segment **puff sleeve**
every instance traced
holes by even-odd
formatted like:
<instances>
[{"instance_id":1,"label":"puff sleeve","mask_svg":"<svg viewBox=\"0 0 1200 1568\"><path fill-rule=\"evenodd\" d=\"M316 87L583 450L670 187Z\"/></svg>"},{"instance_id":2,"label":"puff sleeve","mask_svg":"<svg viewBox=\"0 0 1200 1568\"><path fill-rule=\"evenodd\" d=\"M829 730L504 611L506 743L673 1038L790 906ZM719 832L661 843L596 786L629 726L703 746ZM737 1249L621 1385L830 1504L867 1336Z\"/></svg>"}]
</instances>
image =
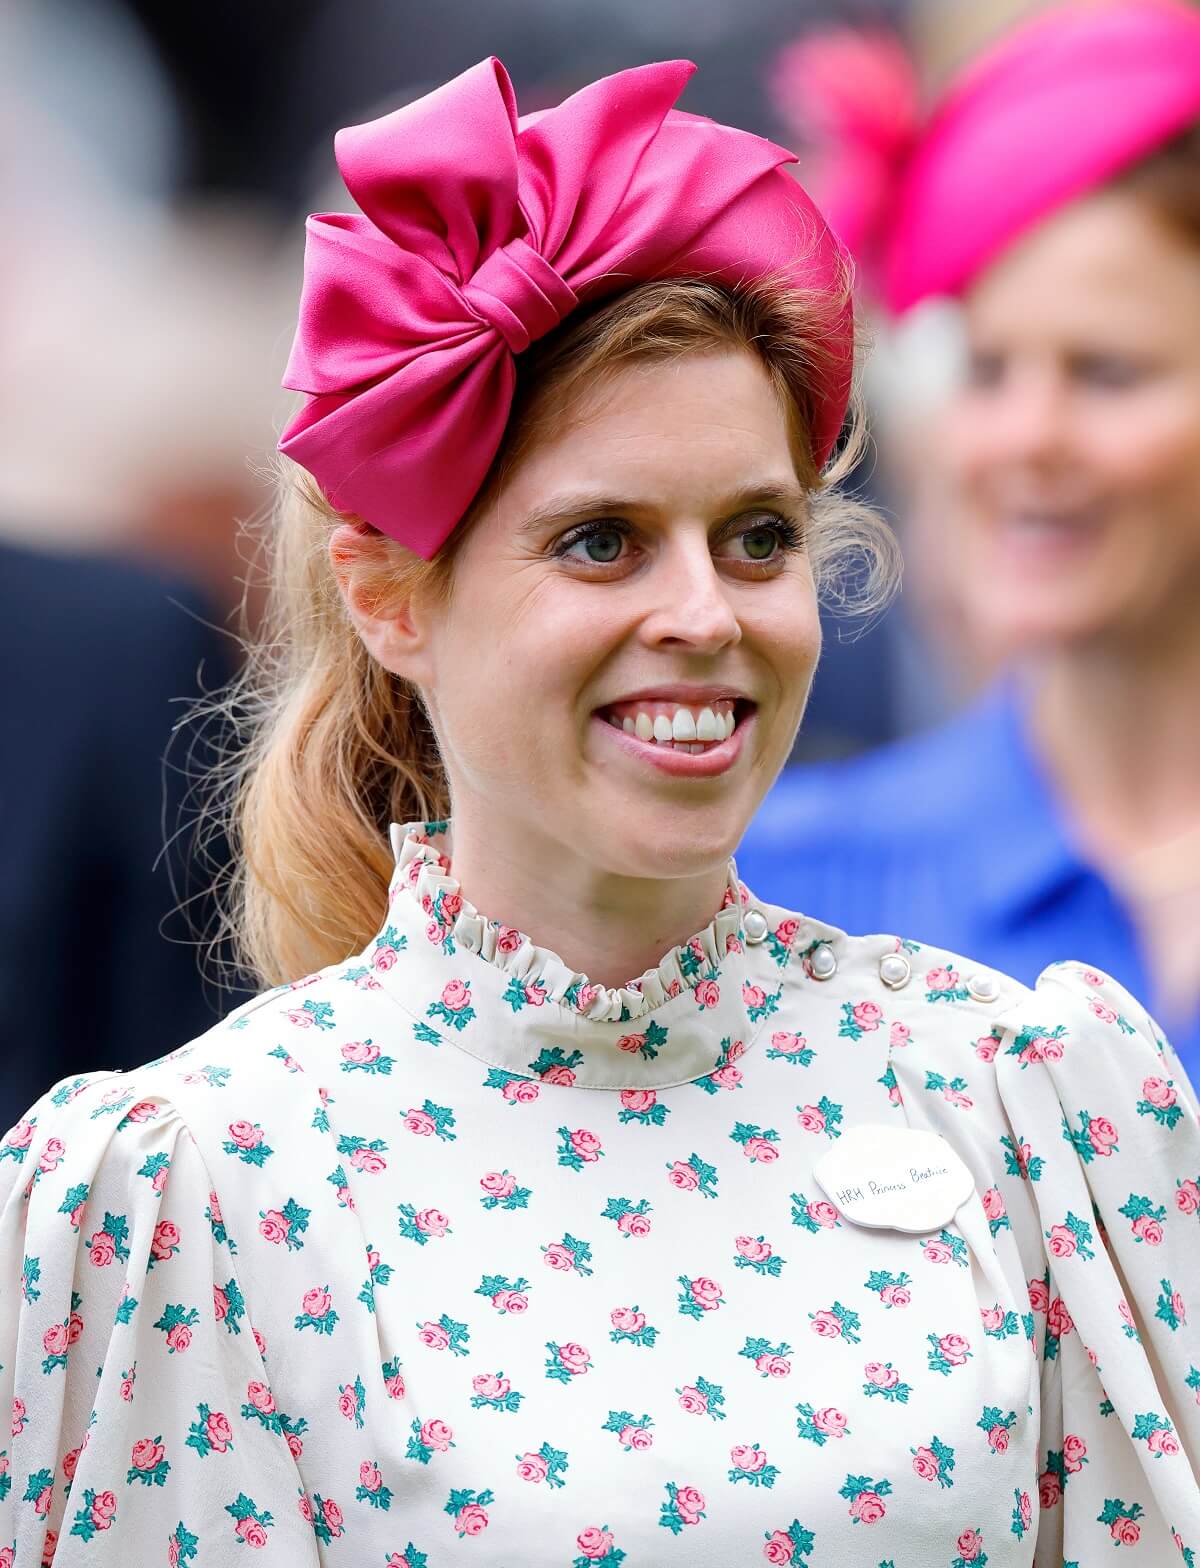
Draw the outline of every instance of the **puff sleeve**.
<instances>
[{"instance_id":1,"label":"puff sleeve","mask_svg":"<svg viewBox=\"0 0 1200 1568\"><path fill-rule=\"evenodd\" d=\"M1177 1060L1142 1007L1118 983L1073 962L1045 970L1034 993L1001 1019L996 1064L998 1086L1022 1172L1034 1199L1048 1269L1029 1283L1043 1357L1037 1568L1099 1562L1112 1546L1176 1547L1188 1562L1200 1549L1200 1403L1200 1141L1194 1095Z\"/></svg>"},{"instance_id":2,"label":"puff sleeve","mask_svg":"<svg viewBox=\"0 0 1200 1568\"><path fill-rule=\"evenodd\" d=\"M227 1235L202 1155L177 1109L152 1092L140 1098L134 1076L95 1074L58 1085L0 1142L0 1564L5 1568L120 1564L148 1568L243 1563L247 1544L258 1561L304 1568L318 1561L313 1533L298 1507L301 1491L295 1455L303 1441L274 1407L267 1367L239 1280L235 1240Z\"/></svg>"}]
</instances>

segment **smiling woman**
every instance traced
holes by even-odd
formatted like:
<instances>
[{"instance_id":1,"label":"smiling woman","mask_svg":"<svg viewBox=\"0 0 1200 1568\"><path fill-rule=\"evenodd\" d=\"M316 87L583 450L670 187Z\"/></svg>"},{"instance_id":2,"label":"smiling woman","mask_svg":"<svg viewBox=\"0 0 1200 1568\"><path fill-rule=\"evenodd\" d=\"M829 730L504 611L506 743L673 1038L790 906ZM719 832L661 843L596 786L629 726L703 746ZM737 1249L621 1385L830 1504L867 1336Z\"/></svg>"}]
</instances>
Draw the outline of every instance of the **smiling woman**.
<instances>
[{"instance_id":1,"label":"smiling woman","mask_svg":"<svg viewBox=\"0 0 1200 1568\"><path fill-rule=\"evenodd\" d=\"M282 445L311 478L288 473L278 526L273 634L241 696L258 728L240 788L241 933L248 956L276 985L201 1039L147 1067L59 1084L0 1144L0 1365L14 1433L0 1463L0 1563L240 1565L246 1548L285 1568L352 1560L385 1568L684 1568L696 1564L879 1562L1051 1568L1117 1544L1199 1549L1196 1298L1200 1128L1169 1051L1136 1001L1098 972L1065 965L1033 992L954 956L889 936L859 937L754 897L728 855L791 747L820 649L816 603L850 550L867 559L866 600L890 587L894 557L875 519L835 494L853 340L843 255L770 144L672 109L688 70L659 64L600 82L546 114L519 121L507 77L492 60L397 115L339 137L339 161L362 214L311 219L306 288L289 380L308 395Z\"/></svg>"}]
</instances>

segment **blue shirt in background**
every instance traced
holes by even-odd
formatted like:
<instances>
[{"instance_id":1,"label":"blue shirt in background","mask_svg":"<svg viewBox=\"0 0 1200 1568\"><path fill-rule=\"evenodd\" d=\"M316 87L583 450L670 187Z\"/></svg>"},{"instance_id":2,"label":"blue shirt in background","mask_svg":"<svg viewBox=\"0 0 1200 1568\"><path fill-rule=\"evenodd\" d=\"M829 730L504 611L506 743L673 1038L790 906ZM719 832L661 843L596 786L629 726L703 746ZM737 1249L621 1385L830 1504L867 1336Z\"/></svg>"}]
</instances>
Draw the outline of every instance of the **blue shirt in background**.
<instances>
[{"instance_id":1,"label":"blue shirt in background","mask_svg":"<svg viewBox=\"0 0 1200 1568\"><path fill-rule=\"evenodd\" d=\"M736 857L740 876L758 896L810 914L855 934L885 932L950 948L1032 985L1043 968L1059 959L1078 959L1107 972L1154 1009L1154 988L1131 917L1102 876L1082 858L1028 737L1023 702L1007 683L944 726L845 762L786 770L757 814ZM1172 1041L1194 1083L1200 1076L1200 1017L1170 1030Z\"/></svg>"}]
</instances>

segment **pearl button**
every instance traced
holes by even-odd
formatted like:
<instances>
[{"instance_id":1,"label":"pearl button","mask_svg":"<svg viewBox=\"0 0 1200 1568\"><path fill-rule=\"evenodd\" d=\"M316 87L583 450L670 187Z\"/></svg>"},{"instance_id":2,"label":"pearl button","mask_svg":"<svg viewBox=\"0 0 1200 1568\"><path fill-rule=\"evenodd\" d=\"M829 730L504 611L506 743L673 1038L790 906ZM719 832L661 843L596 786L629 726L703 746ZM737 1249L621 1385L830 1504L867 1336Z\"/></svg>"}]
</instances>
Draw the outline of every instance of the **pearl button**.
<instances>
[{"instance_id":1,"label":"pearl button","mask_svg":"<svg viewBox=\"0 0 1200 1568\"><path fill-rule=\"evenodd\" d=\"M831 947L826 943L820 943L813 950L810 956L809 963L814 979L825 980L831 977L837 970L837 959Z\"/></svg>"},{"instance_id":2,"label":"pearl button","mask_svg":"<svg viewBox=\"0 0 1200 1568\"><path fill-rule=\"evenodd\" d=\"M746 940L750 944L759 944L764 940L768 932L769 924L762 912L756 909L750 909L745 912L742 922Z\"/></svg>"},{"instance_id":3,"label":"pearl button","mask_svg":"<svg viewBox=\"0 0 1200 1568\"><path fill-rule=\"evenodd\" d=\"M906 985L911 977L911 966L908 959L901 953L890 953L881 960L879 970L882 982L891 989L899 989Z\"/></svg>"},{"instance_id":4,"label":"pearl button","mask_svg":"<svg viewBox=\"0 0 1200 1568\"><path fill-rule=\"evenodd\" d=\"M999 985L995 978L987 973L970 976L967 985L968 992L974 999L985 1003L997 1000L999 993Z\"/></svg>"}]
</instances>

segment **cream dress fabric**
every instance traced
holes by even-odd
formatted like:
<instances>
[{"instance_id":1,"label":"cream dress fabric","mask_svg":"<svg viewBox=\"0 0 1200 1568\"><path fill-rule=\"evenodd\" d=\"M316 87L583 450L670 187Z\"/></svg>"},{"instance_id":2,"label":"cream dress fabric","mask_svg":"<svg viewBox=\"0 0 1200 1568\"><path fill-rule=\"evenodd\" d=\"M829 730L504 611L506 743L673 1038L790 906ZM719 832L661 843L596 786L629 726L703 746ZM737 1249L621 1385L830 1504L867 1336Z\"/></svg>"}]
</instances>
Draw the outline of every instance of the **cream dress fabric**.
<instances>
[{"instance_id":1,"label":"cream dress fabric","mask_svg":"<svg viewBox=\"0 0 1200 1568\"><path fill-rule=\"evenodd\" d=\"M661 1568L735 1568L760 1561L823 1568L1008 1568L1191 1563L1200 1548L1200 1142L1190 1089L1150 1019L1119 985L1075 962L1049 969L1034 991L938 950L886 936L855 937L755 900L731 875L724 904L706 930L623 991L603 990L465 901L451 875L445 823L393 831L398 863L384 928L361 955L257 999L185 1049L130 1073L100 1072L57 1086L0 1143L0 1399L13 1418L0 1437L0 1566L344 1565L348 1568ZM926 1235L863 1227L821 1190L813 1164L856 1127L882 1124L939 1133L970 1168L973 1194Z\"/></svg>"}]
</instances>

